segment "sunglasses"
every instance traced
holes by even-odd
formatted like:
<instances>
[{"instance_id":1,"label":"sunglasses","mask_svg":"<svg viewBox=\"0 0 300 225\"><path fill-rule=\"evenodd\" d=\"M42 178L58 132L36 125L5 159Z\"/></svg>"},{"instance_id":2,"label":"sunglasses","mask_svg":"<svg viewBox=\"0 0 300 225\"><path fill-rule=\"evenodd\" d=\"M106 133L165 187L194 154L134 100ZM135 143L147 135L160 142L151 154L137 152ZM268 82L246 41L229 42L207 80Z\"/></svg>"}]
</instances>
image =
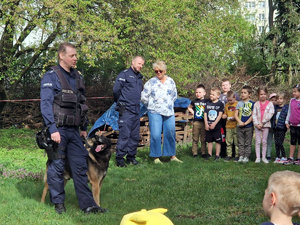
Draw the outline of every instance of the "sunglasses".
<instances>
[{"instance_id":1,"label":"sunglasses","mask_svg":"<svg viewBox=\"0 0 300 225\"><path fill-rule=\"evenodd\" d=\"M154 71L157 75L159 73L163 73L163 70L156 70Z\"/></svg>"}]
</instances>

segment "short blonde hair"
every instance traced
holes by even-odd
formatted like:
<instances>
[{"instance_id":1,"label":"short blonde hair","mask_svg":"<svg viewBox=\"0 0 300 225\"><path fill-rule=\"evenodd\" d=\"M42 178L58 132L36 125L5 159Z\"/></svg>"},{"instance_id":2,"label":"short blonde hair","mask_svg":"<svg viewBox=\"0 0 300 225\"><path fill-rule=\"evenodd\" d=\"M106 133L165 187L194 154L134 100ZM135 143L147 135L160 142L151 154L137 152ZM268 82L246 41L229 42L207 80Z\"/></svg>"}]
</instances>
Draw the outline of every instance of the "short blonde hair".
<instances>
[{"instance_id":1,"label":"short blonde hair","mask_svg":"<svg viewBox=\"0 0 300 225\"><path fill-rule=\"evenodd\" d=\"M284 171L279 171L274 173L269 177L268 186L266 190L268 194L275 193L278 200L277 207L285 214L289 216L293 216L300 213L300 174L296 172L286 170Z\"/></svg>"},{"instance_id":2,"label":"short blonde hair","mask_svg":"<svg viewBox=\"0 0 300 225\"><path fill-rule=\"evenodd\" d=\"M219 95L220 97L221 93L221 89L218 87L212 87L211 90L212 91L216 92L218 96Z\"/></svg>"},{"instance_id":3,"label":"short blonde hair","mask_svg":"<svg viewBox=\"0 0 300 225\"><path fill-rule=\"evenodd\" d=\"M159 60L154 63L153 64L153 68L154 70L157 69L164 71L168 70L167 69L166 63L163 61Z\"/></svg>"}]
</instances>

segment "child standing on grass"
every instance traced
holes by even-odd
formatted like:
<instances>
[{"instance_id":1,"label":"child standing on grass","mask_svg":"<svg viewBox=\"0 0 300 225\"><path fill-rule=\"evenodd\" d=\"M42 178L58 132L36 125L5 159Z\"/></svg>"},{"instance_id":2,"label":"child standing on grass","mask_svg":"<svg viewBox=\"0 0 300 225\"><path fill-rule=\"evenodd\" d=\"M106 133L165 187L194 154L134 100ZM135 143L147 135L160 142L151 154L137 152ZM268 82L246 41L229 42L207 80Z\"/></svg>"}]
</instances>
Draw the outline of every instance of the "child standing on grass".
<instances>
[{"instance_id":1,"label":"child standing on grass","mask_svg":"<svg viewBox=\"0 0 300 225\"><path fill-rule=\"evenodd\" d=\"M259 97L259 101L258 101L254 104L253 115L253 121L255 128L255 141L256 159L255 163L261 163L260 146L262 142L262 160L265 164L270 162L266 159L267 143L267 139L270 126L271 128L271 123L270 121L274 113L274 108L273 104L269 101L267 100L268 92L266 87L260 86L257 92Z\"/></svg>"},{"instance_id":2,"label":"child standing on grass","mask_svg":"<svg viewBox=\"0 0 300 225\"><path fill-rule=\"evenodd\" d=\"M300 216L300 174L295 172L286 170L287 171L279 171L272 174L269 179L267 188L265 191L263 202L263 209L265 213L270 219L271 221L260 224L263 225L300 225L300 224L292 222L292 216Z\"/></svg>"},{"instance_id":3,"label":"child standing on grass","mask_svg":"<svg viewBox=\"0 0 300 225\"><path fill-rule=\"evenodd\" d=\"M238 157L237 132L236 133L237 126L237 122L234 116L237 104L236 97L235 93L232 91L228 91L227 94L227 101L228 101L225 105L224 113L222 116L223 119L226 119L226 138L227 152L227 156L224 161L228 161L231 160L232 156L232 147L234 143L235 145L235 161L238 161Z\"/></svg>"},{"instance_id":4,"label":"child standing on grass","mask_svg":"<svg viewBox=\"0 0 300 225\"><path fill-rule=\"evenodd\" d=\"M252 88L249 86L244 86L241 91L241 96L240 94L241 101L238 102L235 113L235 118L238 124L237 129L238 146L239 150L239 154L240 156L238 162L242 162L246 163L249 162L249 158L251 153L252 144L253 132L253 127L252 116L254 103L250 98L252 92Z\"/></svg>"},{"instance_id":5,"label":"child standing on grass","mask_svg":"<svg viewBox=\"0 0 300 225\"><path fill-rule=\"evenodd\" d=\"M221 123L220 121L223 113L224 107L223 102L219 101L219 97L221 92L219 88L215 87L214 86L211 90L210 95L210 100L207 104L204 113L204 119L205 125L206 135L205 139L207 143L208 153L208 157L211 157L212 155L213 142L215 142L216 150L216 155L215 160L219 160L220 156L220 151L222 139L221 130Z\"/></svg>"},{"instance_id":6,"label":"child standing on grass","mask_svg":"<svg viewBox=\"0 0 300 225\"><path fill-rule=\"evenodd\" d=\"M222 88L222 92L219 98L219 99L224 105L228 102L227 95L228 92L231 91L231 83L229 79L228 78L224 78L223 77L221 86ZM221 121L221 127L222 125L221 131L223 138L222 142L221 143L221 149L220 156L225 158L227 154L226 155L227 150L226 143L226 124L227 120L222 118ZM236 100L238 101L240 100L238 94L234 92ZM235 146L231 145L232 148Z\"/></svg>"},{"instance_id":7,"label":"child standing on grass","mask_svg":"<svg viewBox=\"0 0 300 225\"><path fill-rule=\"evenodd\" d=\"M273 117L274 141L275 139L276 158L274 162L275 163L283 163L287 160L285 151L283 143L287 129L285 123L286 118L288 111L289 105L285 103L285 97L284 93L278 93L277 105L275 105L275 112Z\"/></svg>"},{"instance_id":8,"label":"child standing on grass","mask_svg":"<svg viewBox=\"0 0 300 225\"><path fill-rule=\"evenodd\" d=\"M269 130L267 142L267 160L271 160L271 156L272 148L274 140L274 133L273 122L271 118L271 126ZM274 108L277 103L277 99L278 97L276 93L271 93L269 97L269 101L273 103L274 106Z\"/></svg>"},{"instance_id":9,"label":"child standing on grass","mask_svg":"<svg viewBox=\"0 0 300 225\"><path fill-rule=\"evenodd\" d=\"M195 91L196 99L193 100L189 106L188 109L193 115L194 116L193 123L193 128L192 135L193 133L192 153L195 158L198 154L198 146L199 138L200 136L201 148L201 154L204 159L206 156L206 149L205 134L204 113L205 108L206 104L209 100L204 98L206 94L205 87L203 84L199 84L196 89Z\"/></svg>"},{"instance_id":10,"label":"child standing on grass","mask_svg":"<svg viewBox=\"0 0 300 225\"><path fill-rule=\"evenodd\" d=\"M284 164L291 164L293 163L297 165L300 165L300 84L297 84L293 89L293 97L290 101L288 112L288 114L285 122L288 129L290 129L290 134L291 138L290 145L290 155L288 159ZM298 143L298 156L296 160L294 161L293 159L297 143Z\"/></svg>"}]
</instances>

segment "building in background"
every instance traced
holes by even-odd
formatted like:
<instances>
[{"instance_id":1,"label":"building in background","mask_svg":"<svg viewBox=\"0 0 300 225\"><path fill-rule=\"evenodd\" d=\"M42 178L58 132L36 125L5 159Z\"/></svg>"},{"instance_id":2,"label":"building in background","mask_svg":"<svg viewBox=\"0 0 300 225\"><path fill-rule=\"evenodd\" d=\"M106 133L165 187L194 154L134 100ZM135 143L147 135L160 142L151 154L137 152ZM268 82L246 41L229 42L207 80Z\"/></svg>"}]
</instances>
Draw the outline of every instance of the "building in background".
<instances>
[{"instance_id":1,"label":"building in background","mask_svg":"<svg viewBox=\"0 0 300 225\"><path fill-rule=\"evenodd\" d=\"M263 31L268 32L269 30L269 1L267 0L240 0L242 8L243 11L247 20L252 23L256 26L259 33L262 33Z\"/></svg>"}]
</instances>

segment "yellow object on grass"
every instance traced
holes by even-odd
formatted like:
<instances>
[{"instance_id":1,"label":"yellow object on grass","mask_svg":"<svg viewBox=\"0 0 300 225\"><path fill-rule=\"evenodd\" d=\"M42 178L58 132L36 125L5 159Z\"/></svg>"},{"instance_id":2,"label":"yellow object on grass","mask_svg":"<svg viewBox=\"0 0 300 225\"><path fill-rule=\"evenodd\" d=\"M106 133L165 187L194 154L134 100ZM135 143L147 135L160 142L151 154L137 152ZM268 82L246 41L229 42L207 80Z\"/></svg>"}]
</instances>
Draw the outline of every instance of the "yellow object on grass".
<instances>
[{"instance_id":1,"label":"yellow object on grass","mask_svg":"<svg viewBox=\"0 0 300 225\"><path fill-rule=\"evenodd\" d=\"M124 215L120 225L174 225L170 219L163 214L167 212L167 209L161 208L156 208L158 209L153 209L148 211L144 209L140 211L131 213Z\"/></svg>"}]
</instances>

